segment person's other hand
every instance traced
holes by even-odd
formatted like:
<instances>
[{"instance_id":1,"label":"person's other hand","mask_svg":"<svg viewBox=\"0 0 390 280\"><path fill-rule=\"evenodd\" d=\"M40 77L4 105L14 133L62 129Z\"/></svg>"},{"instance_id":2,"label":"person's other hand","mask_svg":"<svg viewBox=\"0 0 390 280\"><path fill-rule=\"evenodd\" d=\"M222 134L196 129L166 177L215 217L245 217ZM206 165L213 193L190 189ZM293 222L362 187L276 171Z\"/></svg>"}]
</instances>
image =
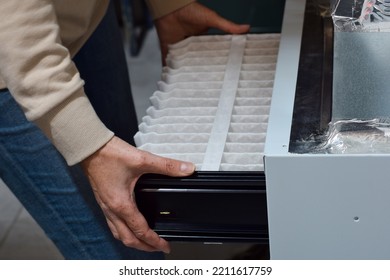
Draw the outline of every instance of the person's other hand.
<instances>
[{"instance_id":1,"label":"person's other hand","mask_svg":"<svg viewBox=\"0 0 390 280\"><path fill-rule=\"evenodd\" d=\"M106 145L82 162L83 168L91 183L96 199L103 211L109 226L115 238L119 239L127 246L146 251L162 251L166 253L170 251L169 243L157 235L148 225L144 217L139 211L136 204L134 194L134 189L136 182L141 175L147 173L153 173L174 176L184 176L192 174L195 168L194 164L161 157L138 149L118 138L114 137Z\"/></svg>"},{"instance_id":2,"label":"person's other hand","mask_svg":"<svg viewBox=\"0 0 390 280\"><path fill-rule=\"evenodd\" d=\"M165 58L167 54L169 44L173 44L190 36L202 34L210 28L215 28L231 34L238 34L245 33L249 31L250 26L245 24L241 25L232 22L220 16L212 10L196 2L194 2L169 14L155 20L155 25L159 38L163 63L165 66Z\"/></svg>"}]
</instances>

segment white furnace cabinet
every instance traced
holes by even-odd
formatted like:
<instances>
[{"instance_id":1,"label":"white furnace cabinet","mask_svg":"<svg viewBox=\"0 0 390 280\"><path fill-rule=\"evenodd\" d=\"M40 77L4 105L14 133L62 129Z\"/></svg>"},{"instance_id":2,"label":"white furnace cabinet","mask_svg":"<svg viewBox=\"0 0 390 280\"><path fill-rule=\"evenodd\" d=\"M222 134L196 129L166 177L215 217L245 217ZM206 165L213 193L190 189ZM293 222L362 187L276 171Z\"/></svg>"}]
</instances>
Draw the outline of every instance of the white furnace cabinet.
<instances>
[{"instance_id":1,"label":"white furnace cabinet","mask_svg":"<svg viewBox=\"0 0 390 280\"><path fill-rule=\"evenodd\" d=\"M309 2L296 0L286 2L286 6L279 53L264 156L267 196L270 250L272 259L390 259L390 154L355 150L353 153L305 153L305 148L295 151L294 142L300 142L300 133L295 131L307 129L307 125L310 121L294 125L294 119L299 114L308 114L305 107L302 111L294 109L299 98L297 93L306 89L301 89L300 80L305 79L306 72L300 76L299 71L302 61L302 53L305 49L305 41L302 34L311 32L304 28L304 15L308 8ZM339 49L334 49L333 55L323 57L321 68L329 73L324 73L320 87L325 91L333 86L347 85L353 83L359 83L353 73L340 73L340 61L345 60L345 54ZM342 91L346 96L353 99L378 97L390 99L390 95L383 97L384 88L379 95L367 89L367 83L363 84L355 91ZM338 34L330 28L329 33L337 36L328 42L324 39L323 44L339 48L340 44L344 44L344 36L349 36L353 33ZM332 110L324 108L332 102L325 97L316 110L320 110L324 120L319 119L319 123L332 119ZM353 57L354 63L369 69L372 78L376 75L374 63L364 64L362 55ZM368 104L355 109L356 116L372 109L372 105ZM376 52L365 52L366 56L376 56ZM377 99L376 106L383 104L383 99ZM365 41L362 45L366 46L373 42ZM339 109L339 104L333 104L333 108ZM335 102L335 94L340 94L333 91L333 102ZM356 105L351 101L350 106ZM350 48L350 52L357 51Z\"/></svg>"},{"instance_id":2,"label":"white furnace cabinet","mask_svg":"<svg viewBox=\"0 0 390 280\"><path fill-rule=\"evenodd\" d=\"M187 178L170 178L154 175L143 176L137 184L136 195L139 207L153 229L167 240L206 242L252 242L269 244L271 259L390 259L390 155L385 152L390 145L388 123L377 122L373 117L390 116L386 103L390 100L382 75L390 77L389 67L381 67L376 73L371 58L378 58L377 54L369 51L371 45L379 46L367 33L335 31L331 12L333 3L326 0L286 0L281 34L213 37L209 43L207 36L193 39L193 46L188 39L171 50L170 68L164 70L158 91L151 98L153 105L148 111L135 138L137 146L154 153L195 162L199 168L194 175ZM388 33L382 36L372 33L371 37L387 38ZM246 129L248 137L236 134ZM375 116L376 106L380 109L381 115ZM172 129L173 135L165 134L168 129ZM237 146L234 139L243 140ZM331 127L333 139L328 137ZM203 151L189 153L190 149ZM351 120L355 113L358 120ZM205 58L199 57L199 50Z\"/></svg>"}]
</instances>

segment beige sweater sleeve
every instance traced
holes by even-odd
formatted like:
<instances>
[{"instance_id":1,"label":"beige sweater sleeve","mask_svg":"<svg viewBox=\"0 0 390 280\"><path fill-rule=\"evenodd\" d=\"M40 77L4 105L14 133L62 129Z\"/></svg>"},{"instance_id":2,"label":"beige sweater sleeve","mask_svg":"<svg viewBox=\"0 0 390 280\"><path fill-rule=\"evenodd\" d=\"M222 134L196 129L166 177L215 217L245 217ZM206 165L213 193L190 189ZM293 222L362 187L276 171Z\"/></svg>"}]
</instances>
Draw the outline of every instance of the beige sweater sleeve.
<instances>
[{"instance_id":1,"label":"beige sweater sleeve","mask_svg":"<svg viewBox=\"0 0 390 280\"><path fill-rule=\"evenodd\" d=\"M146 0L147 3L153 18L156 19L168 14L195 1L196 0Z\"/></svg>"},{"instance_id":2,"label":"beige sweater sleeve","mask_svg":"<svg viewBox=\"0 0 390 280\"><path fill-rule=\"evenodd\" d=\"M106 128L96 115L83 90L83 83L76 68L71 59L69 49L63 45L60 34L60 30L53 2L48 0L0 0L0 74L1 78L16 100L20 104L28 119L36 122L53 143L70 165L77 163L90 155L105 144L113 137L113 133ZM104 12L105 6L98 9ZM97 0L94 8L99 5Z\"/></svg>"}]
</instances>

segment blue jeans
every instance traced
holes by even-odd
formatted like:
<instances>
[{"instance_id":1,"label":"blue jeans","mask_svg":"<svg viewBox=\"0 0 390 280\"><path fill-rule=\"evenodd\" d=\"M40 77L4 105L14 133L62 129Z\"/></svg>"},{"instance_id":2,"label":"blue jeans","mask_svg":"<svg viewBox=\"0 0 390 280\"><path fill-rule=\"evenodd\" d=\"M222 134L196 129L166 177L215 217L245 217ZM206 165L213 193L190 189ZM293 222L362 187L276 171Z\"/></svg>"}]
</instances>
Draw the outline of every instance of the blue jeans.
<instances>
[{"instance_id":1,"label":"blue jeans","mask_svg":"<svg viewBox=\"0 0 390 280\"><path fill-rule=\"evenodd\" d=\"M163 258L163 253L147 253L126 247L119 241L114 238L107 225L103 214L95 199L88 181L79 166L68 167L62 157L37 127L28 121L8 90L1 90L0 95L0 176L57 247L66 259L159 259ZM108 13L93 35L77 56L75 60L82 77L86 82L86 92L100 117L110 129L125 140L131 143L133 135L137 128L137 123L131 93L126 61L124 56L120 33L112 6L110 6Z\"/></svg>"}]
</instances>

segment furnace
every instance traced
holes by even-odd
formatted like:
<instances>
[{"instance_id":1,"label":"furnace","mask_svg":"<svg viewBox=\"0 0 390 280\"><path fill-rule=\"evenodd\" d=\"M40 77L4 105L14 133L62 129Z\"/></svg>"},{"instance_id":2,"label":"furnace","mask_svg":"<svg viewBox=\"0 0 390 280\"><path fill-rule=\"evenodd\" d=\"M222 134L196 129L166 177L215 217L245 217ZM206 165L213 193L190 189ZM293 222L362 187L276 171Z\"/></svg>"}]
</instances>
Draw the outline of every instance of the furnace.
<instances>
[{"instance_id":1,"label":"furnace","mask_svg":"<svg viewBox=\"0 0 390 280\"><path fill-rule=\"evenodd\" d=\"M381 121L379 127L366 126L378 116L382 121L388 114L385 80L375 83L375 87L366 87L383 74L377 75L369 53L360 48L355 48L358 55L354 57L353 40L364 41L370 36L386 41L390 33L382 35L366 35L367 30L340 30L334 26L334 2L307 0L288 0L285 5L281 34L270 33L239 35L211 35L189 38L171 47L158 89L151 97L152 106L147 111L135 139L138 147L160 155L191 161L198 165L195 174L186 178L171 178L155 175L145 175L138 182L136 191L138 205L153 229L168 240L221 242L253 242L270 244L271 259L385 259L390 257L390 227L388 216L390 212L390 174L387 170L390 165L390 158L385 149L374 153L355 147L353 153L343 152L335 153L325 145L329 130L337 121L349 122L358 118L364 125L364 133L377 133L380 145L386 148L386 125ZM361 135L363 129L351 129L349 133ZM364 62L366 66L362 72L355 68ZM375 75L362 78L367 71ZM380 69L389 69L383 62ZM375 31L370 24L370 33Z\"/></svg>"}]
</instances>

